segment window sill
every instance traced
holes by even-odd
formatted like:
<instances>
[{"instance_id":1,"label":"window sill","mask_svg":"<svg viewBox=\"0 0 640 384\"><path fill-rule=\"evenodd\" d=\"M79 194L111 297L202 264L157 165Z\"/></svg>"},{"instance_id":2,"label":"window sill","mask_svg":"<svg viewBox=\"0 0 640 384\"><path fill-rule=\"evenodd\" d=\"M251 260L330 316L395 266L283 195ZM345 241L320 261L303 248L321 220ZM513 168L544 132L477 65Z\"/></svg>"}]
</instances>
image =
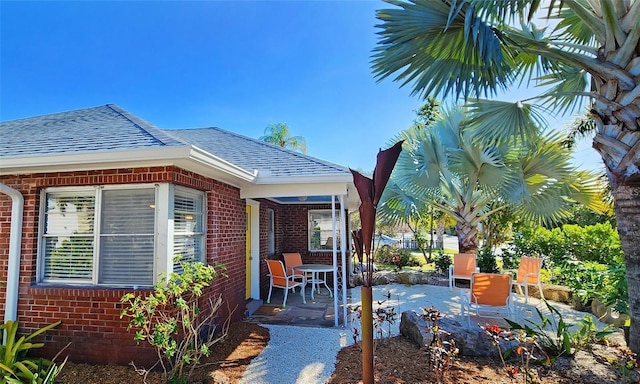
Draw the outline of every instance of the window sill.
<instances>
[{"instance_id":1,"label":"window sill","mask_svg":"<svg viewBox=\"0 0 640 384\"><path fill-rule=\"evenodd\" d=\"M32 296L42 296L87 297L121 298L123 295L132 291L138 291L143 292L152 290L152 287L145 287L136 289L129 287L112 287L88 285L58 285L42 283L28 287L28 293Z\"/></svg>"}]
</instances>

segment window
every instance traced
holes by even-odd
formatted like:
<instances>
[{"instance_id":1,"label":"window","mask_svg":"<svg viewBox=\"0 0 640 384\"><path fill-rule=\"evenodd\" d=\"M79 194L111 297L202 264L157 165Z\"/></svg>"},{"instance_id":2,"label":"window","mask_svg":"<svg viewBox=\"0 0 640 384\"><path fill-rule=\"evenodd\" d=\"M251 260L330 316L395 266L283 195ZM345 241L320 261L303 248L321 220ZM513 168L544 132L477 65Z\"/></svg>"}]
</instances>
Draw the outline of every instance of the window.
<instances>
[{"instance_id":1,"label":"window","mask_svg":"<svg viewBox=\"0 0 640 384\"><path fill-rule=\"evenodd\" d=\"M333 249L333 225L332 210L309 210L309 251L328 250ZM339 249L340 243L340 233L339 229L340 217L340 211L336 209L336 222L337 244Z\"/></svg>"},{"instance_id":2,"label":"window","mask_svg":"<svg viewBox=\"0 0 640 384\"><path fill-rule=\"evenodd\" d=\"M157 275L173 268L173 256L180 255L187 261L201 260L203 253L204 233L204 201L202 193L166 184L155 185L113 186L82 188L51 188L43 191L42 221L38 263L39 281L69 284L87 284L117 286L150 286L154 284ZM167 237L159 242L160 233Z\"/></svg>"},{"instance_id":3,"label":"window","mask_svg":"<svg viewBox=\"0 0 640 384\"><path fill-rule=\"evenodd\" d=\"M155 188L129 190L102 190L101 197L100 224L97 233L99 246L98 251L98 284L106 284L125 285L133 283L140 285L153 285L153 271L155 235Z\"/></svg>"},{"instance_id":4,"label":"window","mask_svg":"<svg viewBox=\"0 0 640 384\"><path fill-rule=\"evenodd\" d=\"M267 234L268 254L271 255L275 254L275 224L274 209L267 209Z\"/></svg>"},{"instance_id":5,"label":"window","mask_svg":"<svg viewBox=\"0 0 640 384\"><path fill-rule=\"evenodd\" d=\"M205 213L203 195L198 192L176 187L174 202L174 234L173 257L179 257L182 262L203 261L203 247L205 234L203 226ZM182 272L179 263L174 265L174 272Z\"/></svg>"}]
</instances>

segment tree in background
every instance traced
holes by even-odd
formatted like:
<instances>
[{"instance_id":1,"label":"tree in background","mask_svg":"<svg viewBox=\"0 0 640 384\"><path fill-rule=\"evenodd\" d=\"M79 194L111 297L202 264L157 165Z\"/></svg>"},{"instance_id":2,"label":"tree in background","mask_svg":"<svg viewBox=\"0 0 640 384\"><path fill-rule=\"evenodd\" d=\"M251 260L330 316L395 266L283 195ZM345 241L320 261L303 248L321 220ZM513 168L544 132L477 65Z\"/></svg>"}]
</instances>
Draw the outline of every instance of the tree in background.
<instances>
[{"instance_id":1,"label":"tree in background","mask_svg":"<svg viewBox=\"0 0 640 384\"><path fill-rule=\"evenodd\" d=\"M578 201L596 210L602 210L602 204L595 186L595 177L587 171L577 171L571 164L570 152L563 147L559 136L541 136L541 140L530 142L525 140L511 141L504 137L482 135L474 127L474 119L460 107L441 113L435 122L426 128L413 126L399 135L405 142L388 187L382 197L384 214L410 217L428 212L427 207L431 205L455 219L460 253L477 253L479 225L494 213L510 208L521 218L538 223L558 221L569 213L574 201Z\"/></svg>"},{"instance_id":2,"label":"tree in background","mask_svg":"<svg viewBox=\"0 0 640 384\"><path fill-rule=\"evenodd\" d=\"M390 226L396 226L403 224L412 232L417 248L422 254L427 263L432 262L432 250L434 245L433 238L433 232L434 218L437 226L444 223L444 214L436 209L426 200L412 200L406 205L395 205L391 206L383 201L380 207L379 212L378 220L385 225ZM415 111L417 116L411 129L419 131L427 129L435 120L441 117L440 108L440 103L434 98L428 97L425 103L421 106L419 110ZM443 244L444 227L437 231L439 243ZM404 194L394 184L388 187L395 189L394 194ZM395 137L394 142L400 139L401 134ZM407 195L405 199L410 199Z\"/></svg>"},{"instance_id":3,"label":"tree in background","mask_svg":"<svg viewBox=\"0 0 640 384\"><path fill-rule=\"evenodd\" d=\"M400 0L391 2L396 8L377 11L377 18L381 20L378 45L374 50L373 70L379 81L392 75L404 85L411 84L414 94L463 96L476 116L475 128L481 135L502 136L508 133L514 138L536 138L539 124L532 124L532 120L543 120L540 115L532 119L531 111L540 107L522 100L513 103L473 99L477 97L487 97L503 90L532 82L546 87L537 99L546 107L544 114L571 112L584 101L589 102L589 112L597 127L593 139L593 145L602 157L613 196L618 230L625 257L632 320L630 347L636 353L640 352L640 216L640 49L640 0L551 0L546 2L525 0L470 0L462 1ZM551 28L540 28L530 21L537 17L542 3L548 6L546 17L557 23Z\"/></svg>"},{"instance_id":4,"label":"tree in background","mask_svg":"<svg viewBox=\"0 0 640 384\"><path fill-rule=\"evenodd\" d=\"M267 126L264 131L265 135L258 138L262 141L264 141L280 147L302 152L303 154L307 154L306 142L305 138L301 136L291 136L289 128L286 123L278 123Z\"/></svg>"},{"instance_id":5,"label":"tree in background","mask_svg":"<svg viewBox=\"0 0 640 384\"><path fill-rule=\"evenodd\" d=\"M513 223L517 221L518 219L514 212L513 207L509 206L499 210L494 210L491 203L489 208L495 212L488 216L481 224L482 231L481 236L484 241L483 248L486 248L493 253L495 253L498 247L512 240L513 238Z\"/></svg>"}]
</instances>

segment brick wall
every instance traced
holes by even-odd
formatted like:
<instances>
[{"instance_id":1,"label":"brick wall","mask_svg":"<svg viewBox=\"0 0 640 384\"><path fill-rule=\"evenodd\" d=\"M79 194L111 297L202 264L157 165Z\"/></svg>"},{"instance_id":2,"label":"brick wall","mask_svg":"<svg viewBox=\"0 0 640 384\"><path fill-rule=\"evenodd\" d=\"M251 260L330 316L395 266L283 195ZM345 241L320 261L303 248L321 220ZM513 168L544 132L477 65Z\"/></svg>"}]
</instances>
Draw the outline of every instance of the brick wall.
<instances>
[{"instance_id":1,"label":"brick wall","mask_svg":"<svg viewBox=\"0 0 640 384\"><path fill-rule=\"evenodd\" d=\"M207 261L211 264L222 263L227 268L224 272L227 276L216 280L214 284L214 290L223 295L225 302L221 314L220 322L230 316L235 320L240 320L244 311L246 284L246 202L240 199L238 189L222 183L216 182L212 190L207 195L208 208L207 249Z\"/></svg>"},{"instance_id":2,"label":"brick wall","mask_svg":"<svg viewBox=\"0 0 640 384\"><path fill-rule=\"evenodd\" d=\"M41 354L50 357L70 342L66 352L74 362L127 364L131 361L147 366L155 360L155 351L145 345L137 345L133 340L133 333L126 330L126 319L120 320L120 298L129 290L94 287L89 288L36 286L36 269L40 191L45 187L164 182L168 182L207 191L208 216L207 229L207 262L212 263L222 263L226 265L228 278L218 278L207 294L212 295L222 293L225 300L219 322L223 321L230 313L233 321L241 318L245 294L245 203L240 198L237 188L173 167L149 167L93 171L0 176L0 181L24 194L25 204L21 256L18 314L21 332L28 333L61 319L63 323L40 338L47 343ZM0 193L0 301L4 305L11 207L11 199ZM4 306L1 307L0 316L4 316Z\"/></svg>"}]
</instances>

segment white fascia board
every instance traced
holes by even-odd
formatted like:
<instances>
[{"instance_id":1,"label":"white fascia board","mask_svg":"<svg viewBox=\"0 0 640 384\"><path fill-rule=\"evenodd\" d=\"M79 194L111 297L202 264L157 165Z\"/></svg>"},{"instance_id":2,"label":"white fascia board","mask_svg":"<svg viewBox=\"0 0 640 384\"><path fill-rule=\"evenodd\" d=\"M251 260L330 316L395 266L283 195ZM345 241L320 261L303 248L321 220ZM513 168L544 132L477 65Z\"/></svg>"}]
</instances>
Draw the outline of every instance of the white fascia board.
<instances>
[{"instance_id":1,"label":"white fascia board","mask_svg":"<svg viewBox=\"0 0 640 384\"><path fill-rule=\"evenodd\" d=\"M205 167L212 168L223 173L231 176L236 179L238 179L242 182L255 182L258 172L257 170L252 171L248 171L229 162L211 154L204 150L195 146L191 146L191 150L189 160L198 164L204 165Z\"/></svg>"},{"instance_id":2,"label":"white fascia board","mask_svg":"<svg viewBox=\"0 0 640 384\"><path fill-rule=\"evenodd\" d=\"M272 198L287 197L318 196L346 196L346 205L349 210L357 210L360 204L359 196L355 188L352 183L341 183L333 183L293 184L251 185L240 189L240 197L244 199ZM301 205L305 202L301 200Z\"/></svg>"},{"instance_id":3,"label":"white fascia board","mask_svg":"<svg viewBox=\"0 0 640 384\"><path fill-rule=\"evenodd\" d=\"M298 176L286 176L274 177L269 175L265 176L265 171L260 171L254 183L258 185L281 184L303 184L326 183L353 183L353 176L350 174L325 174Z\"/></svg>"},{"instance_id":4,"label":"white fascia board","mask_svg":"<svg viewBox=\"0 0 640 384\"><path fill-rule=\"evenodd\" d=\"M85 152L19 157L0 160L0 174L14 174L69 171L83 171L96 169L125 168L136 166L171 165L174 160L187 157L190 151L190 146L175 147L108 151Z\"/></svg>"},{"instance_id":5,"label":"white fascia board","mask_svg":"<svg viewBox=\"0 0 640 384\"><path fill-rule=\"evenodd\" d=\"M282 197L315 196L346 195L348 192L348 185L345 183L312 183L308 184L286 184L252 185L241 189L240 198L259 198Z\"/></svg>"},{"instance_id":6,"label":"white fascia board","mask_svg":"<svg viewBox=\"0 0 640 384\"><path fill-rule=\"evenodd\" d=\"M169 166L173 165L238 186L253 182L257 173L247 171L221 159L199 148L192 146L175 146L175 147L106 151L19 157L0 160L0 175L57 172L86 171L119 168L126 168L160 166Z\"/></svg>"}]
</instances>

